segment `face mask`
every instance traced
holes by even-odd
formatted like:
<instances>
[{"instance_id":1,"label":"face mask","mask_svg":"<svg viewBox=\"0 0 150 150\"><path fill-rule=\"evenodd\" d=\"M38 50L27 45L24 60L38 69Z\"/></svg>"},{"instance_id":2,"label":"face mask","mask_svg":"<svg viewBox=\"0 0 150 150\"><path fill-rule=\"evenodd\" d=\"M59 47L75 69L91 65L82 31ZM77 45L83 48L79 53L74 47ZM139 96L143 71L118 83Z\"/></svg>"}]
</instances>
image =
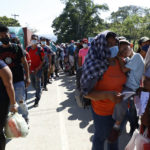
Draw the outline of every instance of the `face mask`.
<instances>
[{"instance_id":1,"label":"face mask","mask_svg":"<svg viewBox=\"0 0 150 150\"><path fill-rule=\"evenodd\" d=\"M0 40L0 45L1 47L2 43Z\"/></svg>"},{"instance_id":2,"label":"face mask","mask_svg":"<svg viewBox=\"0 0 150 150\"><path fill-rule=\"evenodd\" d=\"M111 58L113 58L117 56L119 50L118 46L114 46L110 48L109 47L111 54Z\"/></svg>"},{"instance_id":3,"label":"face mask","mask_svg":"<svg viewBox=\"0 0 150 150\"><path fill-rule=\"evenodd\" d=\"M150 45L146 45L142 47L142 50L146 52L147 52L150 46Z\"/></svg>"},{"instance_id":4,"label":"face mask","mask_svg":"<svg viewBox=\"0 0 150 150\"><path fill-rule=\"evenodd\" d=\"M43 45L46 45L46 42L45 41L41 41L42 46Z\"/></svg>"},{"instance_id":5,"label":"face mask","mask_svg":"<svg viewBox=\"0 0 150 150\"><path fill-rule=\"evenodd\" d=\"M87 44L83 44L83 48L87 48L89 46Z\"/></svg>"},{"instance_id":6,"label":"face mask","mask_svg":"<svg viewBox=\"0 0 150 150\"><path fill-rule=\"evenodd\" d=\"M0 41L3 43L1 44L8 45L10 41L10 38L8 37L6 38L4 38L0 39Z\"/></svg>"},{"instance_id":7,"label":"face mask","mask_svg":"<svg viewBox=\"0 0 150 150\"><path fill-rule=\"evenodd\" d=\"M37 44L37 40L32 40L31 43L32 45L36 45Z\"/></svg>"}]
</instances>

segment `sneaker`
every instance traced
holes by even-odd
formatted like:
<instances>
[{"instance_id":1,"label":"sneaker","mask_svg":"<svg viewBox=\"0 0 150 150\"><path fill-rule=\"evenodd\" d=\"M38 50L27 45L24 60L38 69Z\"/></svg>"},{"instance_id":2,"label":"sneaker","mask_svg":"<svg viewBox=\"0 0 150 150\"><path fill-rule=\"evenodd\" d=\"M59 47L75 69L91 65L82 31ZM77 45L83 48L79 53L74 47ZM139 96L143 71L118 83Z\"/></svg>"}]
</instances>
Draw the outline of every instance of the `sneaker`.
<instances>
[{"instance_id":1,"label":"sneaker","mask_svg":"<svg viewBox=\"0 0 150 150\"><path fill-rule=\"evenodd\" d=\"M46 87L43 88L44 91L48 91L48 88Z\"/></svg>"},{"instance_id":2,"label":"sneaker","mask_svg":"<svg viewBox=\"0 0 150 150\"><path fill-rule=\"evenodd\" d=\"M35 102L34 107L38 107L39 105L40 104L36 103Z\"/></svg>"},{"instance_id":3,"label":"sneaker","mask_svg":"<svg viewBox=\"0 0 150 150\"><path fill-rule=\"evenodd\" d=\"M27 118L25 118L26 123L29 124L29 119Z\"/></svg>"},{"instance_id":4,"label":"sneaker","mask_svg":"<svg viewBox=\"0 0 150 150\"><path fill-rule=\"evenodd\" d=\"M39 101L36 97L35 102L33 106L34 107L38 107L40 105L38 103Z\"/></svg>"},{"instance_id":5,"label":"sneaker","mask_svg":"<svg viewBox=\"0 0 150 150\"><path fill-rule=\"evenodd\" d=\"M111 143L115 142L118 138L120 134L120 130L115 128L112 128L112 130L110 134L107 139L109 143Z\"/></svg>"}]
</instances>

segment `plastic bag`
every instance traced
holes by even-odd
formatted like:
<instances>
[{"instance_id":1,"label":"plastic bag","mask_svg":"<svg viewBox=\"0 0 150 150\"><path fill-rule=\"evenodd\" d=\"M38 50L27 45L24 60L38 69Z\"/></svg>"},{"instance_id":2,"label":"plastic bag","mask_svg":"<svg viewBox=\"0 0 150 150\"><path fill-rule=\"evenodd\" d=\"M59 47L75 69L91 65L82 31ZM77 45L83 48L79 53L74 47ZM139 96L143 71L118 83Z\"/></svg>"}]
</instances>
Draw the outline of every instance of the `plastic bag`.
<instances>
[{"instance_id":1,"label":"plastic bag","mask_svg":"<svg viewBox=\"0 0 150 150\"><path fill-rule=\"evenodd\" d=\"M5 130L5 134L6 138L10 138L10 139L14 138L25 137L27 136L29 132L29 128L23 117L17 113L11 114L13 113L9 113L8 117L4 130Z\"/></svg>"},{"instance_id":2,"label":"plastic bag","mask_svg":"<svg viewBox=\"0 0 150 150\"><path fill-rule=\"evenodd\" d=\"M150 142L150 138L149 140L148 138L143 136L143 135L140 134L138 130L134 130L136 131L134 132L132 137L126 147L125 150L144 150L144 144L149 143Z\"/></svg>"},{"instance_id":3,"label":"plastic bag","mask_svg":"<svg viewBox=\"0 0 150 150\"><path fill-rule=\"evenodd\" d=\"M92 104L91 103L90 99L84 98L80 91L77 89L75 91L75 98L77 105L81 108L85 108L83 109L88 108L90 108L88 107Z\"/></svg>"}]
</instances>

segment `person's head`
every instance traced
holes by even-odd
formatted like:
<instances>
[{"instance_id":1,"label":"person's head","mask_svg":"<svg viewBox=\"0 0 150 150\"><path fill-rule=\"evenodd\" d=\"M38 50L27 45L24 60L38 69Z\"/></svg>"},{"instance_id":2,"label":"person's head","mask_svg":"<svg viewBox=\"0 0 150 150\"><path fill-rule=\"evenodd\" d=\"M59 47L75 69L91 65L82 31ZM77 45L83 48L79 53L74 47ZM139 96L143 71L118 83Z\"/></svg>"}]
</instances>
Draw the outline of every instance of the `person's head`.
<instances>
[{"instance_id":1,"label":"person's head","mask_svg":"<svg viewBox=\"0 0 150 150\"><path fill-rule=\"evenodd\" d=\"M83 40L81 38L80 43L80 45L83 45Z\"/></svg>"},{"instance_id":2,"label":"person's head","mask_svg":"<svg viewBox=\"0 0 150 150\"><path fill-rule=\"evenodd\" d=\"M145 58L147 52L150 46L150 45L146 45L142 46L140 53L143 58Z\"/></svg>"},{"instance_id":3,"label":"person's head","mask_svg":"<svg viewBox=\"0 0 150 150\"><path fill-rule=\"evenodd\" d=\"M20 41L18 37L17 37L15 33L10 33L10 42L15 44L19 44L20 46Z\"/></svg>"},{"instance_id":4,"label":"person's head","mask_svg":"<svg viewBox=\"0 0 150 150\"><path fill-rule=\"evenodd\" d=\"M38 43L38 36L36 35L32 35L31 38L31 45L32 45L36 46Z\"/></svg>"},{"instance_id":5,"label":"person's head","mask_svg":"<svg viewBox=\"0 0 150 150\"><path fill-rule=\"evenodd\" d=\"M124 58L129 57L132 55L133 51L131 47L131 43L127 40L120 40L119 43L119 51L118 55Z\"/></svg>"},{"instance_id":6,"label":"person's head","mask_svg":"<svg viewBox=\"0 0 150 150\"><path fill-rule=\"evenodd\" d=\"M150 45L150 39L147 37L142 37L139 42L140 51L140 55L141 54L144 59L145 57L147 52Z\"/></svg>"},{"instance_id":7,"label":"person's head","mask_svg":"<svg viewBox=\"0 0 150 150\"><path fill-rule=\"evenodd\" d=\"M140 53L140 51L141 51L143 46L148 45L150 44L150 39L147 37L143 37L139 39L141 40L138 41L139 48L138 49L138 53Z\"/></svg>"},{"instance_id":8,"label":"person's head","mask_svg":"<svg viewBox=\"0 0 150 150\"><path fill-rule=\"evenodd\" d=\"M106 36L107 46L110 48L114 46L118 45L118 41L117 36L114 32L108 32L108 34Z\"/></svg>"},{"instance_id":9,"label":"person's head","mask_svg":"<svg viewBox=\"0 0 150 150\"><path fill-rule=\"evenodd\" d=\"M71 40L70 44L73 45L75 44L74 40Z\"/></svg>"},{"instance_id":10,"label":"person's head","mask_svg":"<svg viewBox=\"0 0 150 150\"><path fill-rule=\"evenodd\" d=\"M7 46L8 45L9 45L10 40L10 36L8 27L4 26L5 25L0 25L0 40L2 43L2 44Z\"/></svg>"},{"instance_id":11,"label":"person's head","mask_svg":"<svg viewBox=\"0 0 150 150\"><path fill-rule=\"evenodd\" d=\"M44 37L40 37L40 42L42 46L45 46L46 44L46 39Z\"/></svg>"},{"instance_id":12,"label":"person's head","mask_svg":"<svg viewBox=\"0 0 150 150\"><path fill-rule=\"evenodd\" d=\"M83 44L82 43L83 48L88 48L88 39L85 38L82 40Z\"/></svg>"},{"instance_id":13,"label":"person's head","mask_svg":"<svg viewBox=\"0 0 150 150\"><path fill-rule=\"evenodd\" d=\"M106 35L107 47L109 48L111 55L110 57L113 58L117 56L119 50L118 45L118 39L116 34L112 32L108 32L107 37Z\"/></svg>"}]
</instances>

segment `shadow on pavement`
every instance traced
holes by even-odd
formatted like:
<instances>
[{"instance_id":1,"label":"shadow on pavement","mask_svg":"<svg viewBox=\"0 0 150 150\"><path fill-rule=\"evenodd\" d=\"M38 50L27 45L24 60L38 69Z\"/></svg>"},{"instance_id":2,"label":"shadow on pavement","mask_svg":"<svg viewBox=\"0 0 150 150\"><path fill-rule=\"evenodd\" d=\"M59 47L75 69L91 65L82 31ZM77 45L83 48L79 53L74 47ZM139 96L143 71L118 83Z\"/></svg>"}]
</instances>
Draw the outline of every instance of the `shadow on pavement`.
<instances>
[{"instance_id":1,"label":"shadow on pavement","mask_svg":"<svg viewBox=\"0 0 150 150\"><path fill-rule=\"evenodd\" d=\"M85 109L78 107L78 105L76 103L74 95L75 85L75 76L68 76L63 74L59 79L61 80L62 84L58 86L62 86L67 88L67 92L65 92L65 95L67 95L67 99L59 104L61 105L58 109L57 107L57 112L60 112L68 108L68 112L70 115L68 118L68 120L78 120L80 121L79 126L82 129L88 127L88 132L90 133L94 133L94 126L89 123L92 121L92 117L91 114L90 109Z\"/></svg>"},{"instance_id":2,"label":"shadow on pavement","mask_svg":"<svg viewBox=\"0 0 150 150\"><path fill-rule=\"evenodd\" d=\"M75 85L75 76L69 76L62 74L59 79L61 80L62 84L58 86L61 86L66 87L68 92L65 93L67 96L69 98L59 104L61 105L61 106L57 108L57 112L60 112L68 108L68 113L71 115L68 118L68 120L79 120L80 122L79 127L82 129L88 127L87 131L94 134L94 125L92 124L89 125L89 122L92 121L92 118L90 110L81 108L78 107L76 103L74 95ZM119 138L119 150L123 150L127 144L130 139L129 133L128 135L124 127L120 137ZM92 142L93 140L93 135L92 135L89 140ZM106 142L105 144L105 150L106 148Z\"/></svg>"}]
</instances>

